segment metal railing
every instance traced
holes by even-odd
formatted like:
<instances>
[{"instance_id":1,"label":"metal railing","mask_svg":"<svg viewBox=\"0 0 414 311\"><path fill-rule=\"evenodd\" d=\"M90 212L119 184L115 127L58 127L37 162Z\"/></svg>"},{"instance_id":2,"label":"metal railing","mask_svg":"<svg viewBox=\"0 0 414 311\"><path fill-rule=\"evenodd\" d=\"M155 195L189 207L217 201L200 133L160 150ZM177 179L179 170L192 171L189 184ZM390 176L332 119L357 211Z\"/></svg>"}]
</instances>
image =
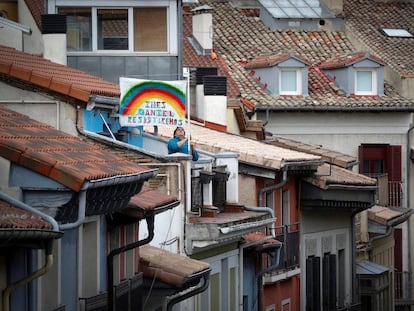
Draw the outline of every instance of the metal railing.
<instances>
[{"instance_id":1,"label":"metal railing","mask_svg":"<svg viewBox=\"0 0 414 311\"><path fill-rule=\"evenodd\" d=\"M394 277L395 299L398 300L411 300L412 298L411 292L412 286L411 281L412 273L405 271L401 272L394 272Z\"/></svg>"},{"instance_id":2,"label":"metal railing","mask_svg":"<svg viewBox=\"0 0 414 311\"><path fill-rule=\"evenodd\" d=\"M300 222L276 227L275 228L275 234L277 240L283 243L281 250L279 264L276 270L289 270L299 266L299 262L300 258L299 253L299 235L300 231L299 228Z\"/></svg>"},{"instance_id":3,"label":"metal railing","mask_svg":"<svg viewBox=\"0 0 414 311\"><path fill-rule=\"evenodd\" d=\"M367 174L369 177L376 178L378 182L377 200L380 205L397 208L401 208L404 202L403 181L388 181L388 174Z\"/></svg>"}]
</instances>

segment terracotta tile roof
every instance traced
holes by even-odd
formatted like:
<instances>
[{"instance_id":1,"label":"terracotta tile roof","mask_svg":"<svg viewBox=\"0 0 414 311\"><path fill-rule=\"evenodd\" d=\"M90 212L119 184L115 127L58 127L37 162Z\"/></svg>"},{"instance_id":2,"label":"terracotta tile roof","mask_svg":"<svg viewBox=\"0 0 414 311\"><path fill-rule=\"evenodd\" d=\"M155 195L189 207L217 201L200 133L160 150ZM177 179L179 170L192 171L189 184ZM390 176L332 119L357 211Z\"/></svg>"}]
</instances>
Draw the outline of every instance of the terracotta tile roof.
<instances>
[{"instance_id":1,"label":"terracotta tile roof","mask_svg":"<svg viewBox=\"0 0 414 311\"><path fill-rule=\"evenodd\" d=\"M152 189L148 187L143 187L141 191L135 195L131 197L127 207L120 212L129 216L141 219L145 218L145 214L153 211L157 209L157 208L161 210L172 208L180 204L176 196L168 195Z\"/></svg>"},{"instance_id":2,"label":"terracotta tile roof","mask_svg":"<svg viewBox=\"0 0 414 311\"><path fill-rule=\"evenodd\" d=\"M306 177L305 180L318 187L322 189L325 189L331 185L337 185L360 186L377 186L377 180L366 176L361 174L354 173L347 169L342 168L337 166L328 164L325 164L318 167L318 171L315 175L310 177Z\"/></svg>"},{"instance_id":3,"label":"terracotta tile roof","mask_svg":"<svg viewBox=\"0 0 414 311\"><path fill-rule=\"evenodd\" d=\"M197 122L192 122L191 127L191 141L196 144L196 148L198 147L203 150L214 153L227 152L234 152L238 154L240 162L250 163L279 170L284 162L309 161L320 161L321 157L314 155L275 146L252 139L237 135L222 132L207 128ZM167 139L173 136L174 127L166 126L158 127L158 135ZM153 127L147 127L145 131L152 132Z\"/></svg>"},{"instance_id":4,"label":"terracotta tile roof","mask_svg":"<svg viewBox=\"0 0 414 311\"><path fill-rule=\"evenodd\" d=\"M113 154L98 146L89 144L74 136L69 135L43 123L35 121L24 115L0 107L0 156L20 165L52 179L75 191L79 191L85 182L99 179L135 175L151 171L121 157Z\"/></svg>"},{"instance_id":5,"label":"terracotta tile roof","mask_svg":"<svg viewBox=\"0 0 414 311\"><path fill-rule=\"evenodd\" d=\"M35 214L30 212L14 206L7 202L0 200L0 230L5 229L34 229L51 230L53 229L52 224L44 220L39 216Z\"/></svg>"},{"instance_id":6,"label":"terracotta tile roof","mask_svg":"<svg viewBox=\"0 0 414 311\"><path fill-rule=\"evenodd\" d=\"M267 67L271 67L284 61L290 59L288 58L293 58L297 59L306 64L309 65L309 61L303 59L299 56L295 55L295 53L284 53L280 54L268 55L263 55L259 56L248 62L245 66L246 69L261 68Z\"/></svg>"},{"instance_id":7,"label":"terracotta tile roof","mask_svg":"<svg viewBox=\"0 0 414 311\"><path fill-rule=\"evenodd\" d=\"M389 67L397 72L403 77L414 77L414 60L412 56L414 49L414 38L393 38L384 36L379 30L379 27L392 28L400 28L409 30L414 35L414 3L409 1L376 1L348 0L344 2L344 11L346 15L346 25L350 34L351 34L364 44L367 50L377 55L386 62Z\"/></svg>"},{"instance_id":8,"label":"terracotta tile roof","mask_svg":"<svg viewBox=\"0 0 414 311\"><path fill-rule=\"evenodd\" d=\"M340 31L331 31L271 30L267 27L256 17L249 17L225 1L200 1L197 6L207 4L212 7L214 36L214 48L217 55L221 55L229 68L228 72L236 82L240 90L241 96L251 102L257 108L279 110L307 111L312 110L316 111L323 110L364 111L377 109L393 111L397 110L414 111L414 101L402 97L386 82L384 88L385 96L348 96L318 68L319 63L343 55L348 55L358 52L344 33ZM274 55L293 52L310 62L308 81L309 85L309 96L272 96L264 90L243 66L260 55ZM375 15L368 9L361 10L353 6L355 14ZM392 61L381 53L374 53L387 63ZM408 64L411 53L405 50L405 56L404 63ZM365 3L370 2L353 0L350 2ZM386 46L385 42L378 46ZM374 1L372 5L378 5ZM372 28L368 31L373 32Z\"/></svg>"},{"instance_id":9,"label":"terracotta tile roof","mask_svg":"<svg viewBox=\"0 0 414 311\"><path fill-rule=\"evenodd\" d=\"M140 259L140 270L144 273L144 277L155 278L175 287L181 288L196 285L192 282L199 280L204 272L207 274L210 272L209 264L201 261L189 258L189 257L169 252L165 250L148 245L139 247Z\"/></svg>"},{"instance_id":10,"label":"terracotta tile roof","mask_svg":"<svg viewBox=\"0 0 414 311\"><path fill-rule=\"evenodd\" d=\"M334 164L341 167L346 168L352 167L353 165L357 164L357 158L350 155L345 154L327 149L323 148L322 146L318 145L307 144L302 142L291 139L286 138L279 136L273 135L265 141L265 142L281 147L302 152L304 152L320 156L325 162Z\"/></svg>"},{"instance_id":11,"label":"terracotta tile roof","mask_svg":"<svg viewBox=\"0 0 414 311\"><path fill-rule=\"evenodd\" d=\"M41 15L44 14L44 1L42 0L26 0L23 2L25 2L39 30L42 30L41 19Z\"/></svg>"},{"instance_id":12,"label":"terracotta tile roof","mask_svg":"<svg viewBox=\"0 0 414 311\"><path fill-rule=\"evenodd\" d=\"M319 69L331 69L342 68L347 67L355 63L364 59L370 59L380 64L385 65L385 64L382 60L375 56L368 53L362 52L359 52L348 55L345 55L336 57L332 59L326 60L319 64Z\"/></svg>"},{"instance_id":13,"label":"terracotta tile roof","mask_svg":"<svg viewBox=\"0 0 414 311\"><path fill-rule=\"evenodd\" d=\"M186 6L183 11L184 26L183 47L183 60L184 66L203 67L213 67L218 68L218 75L227 77L227 97L230 99L238 97L241 94L236 83L228 73L229 69L226 64L224 60L221 56L214 53L214 51L212 55L198 55L194 48L192 46L188 39L188 38L192 37L192 13L188 11Z\"/></svg>"},{"instance_id":14,"label":"terracotta tile roof","mask_svg":"<svg viewBox=\"0 0 414 311\"><path fill-rule=\"evenodd\" d=\"M399 211L391 209L387 207L376 205L369 209L368 210L368 219L374 221L383 225L386 225L388 221L400 216L404 214L403 211Z\"/></svg>"},{"instance_id":15,"label":"terracotta tile roof","mask_svg":"<svg viewBox=\"0 0 414 311\"><path fill-rule=\"evenodd\" d=\"M82 102L86 103L91 95L99 95L111 97L120 97L120 89L118 84L107 81L103 79L63 65L55 63L38 56L26 53L7 47L0 45L0 78L14 78L34 85L43 89L47 92L54 92L62 95L71 97Z\"/></svg>"}]
</instances>

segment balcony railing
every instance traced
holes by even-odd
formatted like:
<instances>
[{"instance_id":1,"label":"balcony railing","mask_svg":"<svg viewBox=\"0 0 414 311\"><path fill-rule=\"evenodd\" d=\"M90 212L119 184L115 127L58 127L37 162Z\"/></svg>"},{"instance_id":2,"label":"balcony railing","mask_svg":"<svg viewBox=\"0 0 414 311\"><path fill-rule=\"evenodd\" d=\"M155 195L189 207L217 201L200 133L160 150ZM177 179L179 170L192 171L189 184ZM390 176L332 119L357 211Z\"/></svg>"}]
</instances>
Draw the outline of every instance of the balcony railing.
<instances>
[{"instance_id":1,"label":"balcony railing","mask_svg":"<svg viewBox=\"0 0 414 311\"><path fill-rule=\"evenodd\" d=\"M404 200L403 185L404 185L402 181L388 181L388 174L383 174L379 175L371 175L369 176L378 180L377 200L380 205L397 208L403 207Z\"/></svg>"},{"instance_id":2,"label":"balcony railing","mask_svg":"<svg viewBox=\"0 0 414 311\"><path fill-rule=\"evenodd\" d=\"M412 301L412 297L411 292L412 286L411 281L412 273L406 271L404 272L394 272L395 283L394 288L395 286L395 296L396 302L401 301Z\"/></svg>"},{"instance_id":3,"label":"balcony railing","mask_svg":"<svg viewBox=\"0 0 414 311\"><path fill-rule=\"evenodd\" d=\"M300 258L299 253L299 234L300 232L299 227L300 223L295 223L287 225L275 227L275 231L276 239L283 243L281 250L279 264L276 270L289 270L298 267Z\"/></svg>"}]
</instances>

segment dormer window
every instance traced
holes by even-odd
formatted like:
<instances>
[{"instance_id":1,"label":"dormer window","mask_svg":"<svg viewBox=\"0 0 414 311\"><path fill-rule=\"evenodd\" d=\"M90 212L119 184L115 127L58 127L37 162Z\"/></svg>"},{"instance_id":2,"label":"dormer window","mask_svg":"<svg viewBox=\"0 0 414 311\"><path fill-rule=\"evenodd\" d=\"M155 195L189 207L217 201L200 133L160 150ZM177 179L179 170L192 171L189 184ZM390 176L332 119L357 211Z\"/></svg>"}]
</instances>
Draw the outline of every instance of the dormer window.
<instances>
[{"instance_id":1,"label":"dormer window","mask_svg":"<svg viewBox=\"0 0 414 311\"><path fill-rule=\"evenodd\" d=\"M296 95L308 96L308 71L309 63L295 55L295 53L286 53L267 56L260 56L245 65L246 69L251 70L249 74L254 75L255 80L262 86L265 91L272 95L278 96L281 95Z\"/></svg>"},{"instance_id":2,"label":"dormer window","mask_svg":"<svg viewBox=\"0 0 414 311\"><path fill-rule=\"evenodd\" d=\"M301 70L299 69L281 69L280 71L279 84L280 95L301 95L302 93L301 76Z\"/></svg>"},{"instance_id":3,"label":"dormer window","mask_svg":"<svg viewBox=\"0 0 414 311\"><path fill-rule=\"evenodd\" d=\"M384 95L384 63L378 58L368 53L359 52L354 54L337 57L337 58L328 60L320 64L319 67L334 83L348 95L367 96L380 96Z\"/></svg>"},{"instance_id":4,"label":"dormer window","mask_svg":"<svg viewBox=\"0 0 414 311\"><path fill-rule=\"evenodd\" d=\"M372 69L359 69L355 70L355 95L376 95L378 94L377 87L377 71Z\"/></svg>"}]
</instances>

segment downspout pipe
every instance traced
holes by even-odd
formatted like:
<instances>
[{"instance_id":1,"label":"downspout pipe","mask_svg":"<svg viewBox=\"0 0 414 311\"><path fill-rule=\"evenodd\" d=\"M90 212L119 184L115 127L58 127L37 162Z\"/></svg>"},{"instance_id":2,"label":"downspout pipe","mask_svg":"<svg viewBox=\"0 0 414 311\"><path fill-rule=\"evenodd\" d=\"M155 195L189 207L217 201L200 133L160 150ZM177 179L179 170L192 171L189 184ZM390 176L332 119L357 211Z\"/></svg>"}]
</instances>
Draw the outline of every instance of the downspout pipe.
<instances>
[{"instance_id":1,"label":"downspout pipe","mask_svg":"<svg viewBox=\"0 0 414 311\"><path fill-rule=\"evenodd\" d=\"M2 297L2 311L9 311L10 299L10 294L16 289L47 273L51 268L53 264L53 239L51 239L46 242L47 243L45 251L45 262L42 268L38 269L28 276L25 277L8 286L8 287L3 290Z\"/></svg>"},{"instance_id":2,"label":"downspout pipe","mask_svg":"<svg viewBox=\"0 0 414 311\"><path fill-rule=\"evenodd\" d=\"M391 220L387 223L387 229L385 233L374 237L369 240L369 249L368 247L369 255L369 260L372 260L372 245L374 241L390 236L393 231L392 229L396 226L400 224L409 219L410 219L410 217L414 212L414 210L409 210L408 212L401 216Z\"/></svg>"},{"instance_id":3,"label":"downspout pipe","mask_svg":"<svg viewBox=\"0 0 414 311\"><path fill-rule=\"evenodd\" d=\"M113 273L114 257L122 253L149 243L151 242L154 237L154 225L155 215L153 212L148 215L145 218L147 225L148 233L148 237L142 240L137 241L124 246L113 250L108 254L107 259L107 266L108 264L107 272L108 288L108 292L107 303L108 311L113 311L113 306L114 300L113 293L114 295L113 288L113 284L114 282L113 277Z\"/></svg>"},{"instance_id":4,"label":"downspout pipe","mask_svg":"<svg viewBox=\"0 0 414 311\"><path fill-rule=\"evenodd\" d=\"M263 194L268 192L272 192L284 186L287 182L287 168L285 165L283 168L283 174L282 181L275 185L272 185L268 187L263 188L259 191L258 198L258 204L259 206L263 206Z\"/></svg>"},{"instance_id":5,"label":"downspout pipe","mask_svg":"<svg viewBox=\"0 0 414 311\"><path fill-rule=\"evenodd\" d=\"M270 272L274 270L279 266L280 258L280 245L277 249L277 253L275 263L267 268L260 271L259 272L256 277L257 291L258 299L257 297L258 305L257 311L261 311L262 309L263 288L263 282L262 278L264 274ZM260 258L260 260L260 267L262 263Z\"/></svg>"},{"instance_id":6,"label":"downspout pipe","mask_svg":"<svg viewBox=\"0 0 414 311\"><path fill-rule=\"evenodd\" d=\"M203 275L202 283L197 285L197 287L193 288L190 290L186 291L183 293L179 293L175 295L167 297L167 303L163 305L163 311L171 311L174 305L180 302L185 300L190 297L194 296L200 293L201 293L207 289L209 285L211 267L206 271L202 271Z\"/></svg>"}]
</instances>

